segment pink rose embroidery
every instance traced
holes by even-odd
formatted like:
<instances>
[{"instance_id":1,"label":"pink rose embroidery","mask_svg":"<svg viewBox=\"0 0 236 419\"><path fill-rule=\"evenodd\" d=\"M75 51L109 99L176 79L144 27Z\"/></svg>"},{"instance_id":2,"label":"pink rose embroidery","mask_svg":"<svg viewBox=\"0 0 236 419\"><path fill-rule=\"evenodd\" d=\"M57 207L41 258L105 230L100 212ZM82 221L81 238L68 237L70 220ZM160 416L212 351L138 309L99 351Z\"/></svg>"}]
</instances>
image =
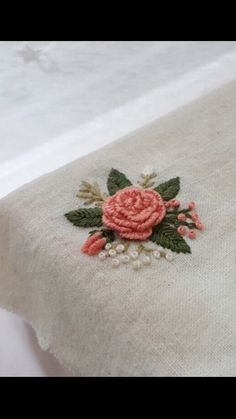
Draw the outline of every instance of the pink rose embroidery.
<instances>
[{"instance_id":1,"label":"pink rose embroidery","mask_svg":"<svg viewBox=\"0 0 236 419\"><path fill-rule=\"evenodd\" d=\"M138 187L127 187L120 190L106 200L103 205L102 209L103 213L102 220L107 227L118 232L121 237L132 240L146 240L152 233L152 227L160 223L163 219L166 213L166 210L164 202L160 194L152 189L142 189Z\"/></svg>"},{"instance_id":2,"label":"pink rose embroidery","mask_svg":"<svg viewBox=\"0 0 236 419\"><path fill-rule=\"evenodd\" d=\"M191 253L191 249L186 239L193 239L197 237L196 231L202 231L204 227L196 210L196 205L194 201L189 202L185 208L176 197L180 189L180 178L176 177L157 184L155 179L157 175L155 171L149 168L142 172L139 179L134 183L123 173L116 169L111 168L106 181L107 191L102 191L97 181L93 183L83 180L76 196L84 200L85 207L80 207L66 213L65 218L77 227L91 228L88 238L82 246L80 251L91 256L96 254L101 261L109 260L113 269L130 263L135 271L149 265L156 259L163 257L170 262L173 258L172 251L178 253Z\"/></svg>"}]
</instances>

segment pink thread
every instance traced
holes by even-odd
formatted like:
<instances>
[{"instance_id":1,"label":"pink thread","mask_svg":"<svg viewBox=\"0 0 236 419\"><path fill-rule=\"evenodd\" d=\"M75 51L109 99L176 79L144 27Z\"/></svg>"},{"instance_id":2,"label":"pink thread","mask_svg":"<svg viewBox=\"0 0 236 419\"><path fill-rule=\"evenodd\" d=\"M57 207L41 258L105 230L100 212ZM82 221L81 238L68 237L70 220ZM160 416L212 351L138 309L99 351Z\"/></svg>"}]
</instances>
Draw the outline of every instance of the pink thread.
<instances>
[{"instance_id":1,"label":"pink thread","mask_svg":"<svg viewBox=\"0 0 236 419\"><path fill-rule=\"evenodd\" d=\"M135 187L127 187L117 192L106 200L103 205L103 223L109 228L118 232L122 238L134 240L144 240L152 234L152 227L160 223L164 218L166 211L165 205L161 196L159 193L151 189L143 189Z\"/></svg>"},{"instance_id":2,"label":"pink thread","mask_svg":"<svg viewBox=\"0 0 236 419\"><path fill-rule=\"evenodd\" d=\"M96 232L96 233L90 236L85 242L81 248L81 250L82 252L90 255L94 255L98 253L104 246L106 242L106 239L103 237L101 232Z\"/></svg>"},{"instance_id":3,"label":"pink thread","mask_svg":"<svg viewBox=\"0 0 236 419\"><path fill-rule=\"evenodd\" d=\"M204 229L204 225L199 221L197 221L196 224L197 229L202 230Z\"/></svg>"},{"instance_id":4,"label":"pink thread","mask_svg":"<svg viewBox=\"0 0 236 419\"><path fill-rule=\"evenodd\" d=\"M196 208L196 205L194 201L191 201L188 206L188 209L191 210Z\"/></svg>"},{"instance_id":5,"label":"pink thread","mask_svg":"<svg viewBox=\"0 0 236 419\"><path fill-rule=\"evenodd\" d=\"M195 239L196 237L196 232L193 230L189 230L188 235L189 238L191 239Z\"/></svg>"},{"instance_id":6,"label":"pink thread","mask_svg":"<svg viewBox=\"0 0 236 419\"><path fill-rule=\"evenodd\" d=\"M199 219L199 215L195 212L192 212L191 215L192 220L195 222L200 221Z\"/></svg>"},{"instance_id":7,"label":"pink thread","mask_svg":"<svg viewBox=\"0 0 236 419\"><path fill-rule=\"evenodd\" d=\"M182 236L185 236L187 233L187 227L185 226L180 226L177 228L177 232Z\"/></svg>"},{"instance_id":8,"label":"pink thread","mask_svg":"<svg viewBox=\"0 0 236 419\"><path fill-rule=\"evenodd\" d=\"M179 215L178 213L177 219L181 221L186 221L187 218L185 214L181 213Z\"/></svg>"},{"instance_id":9,"label":"pink thread","mask_svg":"<svg viewBox=\"0 0 236 419\"><path fill-rule=\"evenodd\" d=\"M170 207L174 207L173 208L181 206L180 205L180 201L176 199L172 199L168 202L170 203Z\"/></svg>"},{"instance_id":10,"label":"pink thread","mask_svg":"<svg viewBox=\"0 0 236 419\"><path fill-rule=\"evenodd\" d=\"M97 240L90 246L88 250L88 253L91 257L91 255L95 255L105 246L106 242L106 238L103 237L103 238Z\"/></svg>"}]
</instances>

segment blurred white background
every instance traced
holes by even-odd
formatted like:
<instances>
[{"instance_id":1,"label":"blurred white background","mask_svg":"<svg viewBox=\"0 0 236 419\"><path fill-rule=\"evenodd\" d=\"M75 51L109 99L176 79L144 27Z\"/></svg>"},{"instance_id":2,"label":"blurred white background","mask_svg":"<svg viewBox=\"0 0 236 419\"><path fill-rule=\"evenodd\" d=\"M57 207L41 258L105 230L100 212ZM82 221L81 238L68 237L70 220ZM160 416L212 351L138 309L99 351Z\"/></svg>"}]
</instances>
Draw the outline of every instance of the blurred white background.
<instances>
[{"instance_id":1,"label":"blurred white background","mask_svg":"<svg viewBox=\"0 0 236 419\"><path fill-rule=\"evenodd\" d=\"M145 124L234 79L236 75L236 42L124 42L0 42L0 128L1 136L0 159L0 198L25 183L39 176L90 152ZM0 376L64 375L68 374L50 355L41 351L32 330L21 319L0 309Z\"/></svg>"}]
</instances>

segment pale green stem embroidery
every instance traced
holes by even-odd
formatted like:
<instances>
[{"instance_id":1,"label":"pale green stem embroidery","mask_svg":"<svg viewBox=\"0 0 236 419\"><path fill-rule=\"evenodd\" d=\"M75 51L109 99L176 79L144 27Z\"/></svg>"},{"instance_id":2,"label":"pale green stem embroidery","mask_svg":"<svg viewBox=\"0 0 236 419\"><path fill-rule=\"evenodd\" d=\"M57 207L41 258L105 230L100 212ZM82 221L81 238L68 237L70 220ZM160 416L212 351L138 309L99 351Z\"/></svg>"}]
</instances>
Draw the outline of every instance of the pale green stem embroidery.
<instances>
[{"instance_id":1,"label":"pale green stem embroidery","mask_svg":"<svg viewBox=\"0 0 236 419\"><path fill-rule=\"evenodd\" d=\"M154 186L155 182L151 179L153 179L158 176L157 175L155 172L153 172L149 174L141 174L141 178L138 182L139 185L144 188L149 188L153 186Z\"/></svg>"},{"instance_id":2,"label":"pale green stem embroidery","mask_svg":"<svg viewBox=\"0 0 236 419\"><path fill-rule=\"evenodd\" d=\"M93 185L86 181L82 181L81 184L79 191L76 196L80 198L81 198L85 199L84 204L85 205L90 205L91 203L95 203L95 205L100 206L101 206L106 199L108 194L101 192L99 185L95 181Z\"/></svg>"},{"instance_id":3,"label":"pale green stem embroidery","mask_svg":"<svg viewBox=\"0 0 236 419\"><path fill-rule=\"evenodd\" d=\"M124 252L125 254L128 250L130 246L130 243L128 242L126 243L122 243L124 246Z\"/></svg>"},{"instance_id":4,"label":"pale green stem embroidery","mask_svg":"<svg viewBox=\"0 0 236 419\"><path fill-rule=\"evenodd\" d=\"M141 243L137 245L136 249L139 255L143 250L144 246L143 247L142 243Z\"/></svg>"},{"instance_id":5,"label":"pale green stem embroidery","mask_svg":"<svg viewBox=\"0 0 236 419\"><path fill-rule=\"evenodd\" d=\"M138 245L137 245L136 249L138 253L139 254L141 254L144 250L144 252L151 253L155 251L157 249L153 249L145 246L141 243Z\"/></svg>"}]
</instances>

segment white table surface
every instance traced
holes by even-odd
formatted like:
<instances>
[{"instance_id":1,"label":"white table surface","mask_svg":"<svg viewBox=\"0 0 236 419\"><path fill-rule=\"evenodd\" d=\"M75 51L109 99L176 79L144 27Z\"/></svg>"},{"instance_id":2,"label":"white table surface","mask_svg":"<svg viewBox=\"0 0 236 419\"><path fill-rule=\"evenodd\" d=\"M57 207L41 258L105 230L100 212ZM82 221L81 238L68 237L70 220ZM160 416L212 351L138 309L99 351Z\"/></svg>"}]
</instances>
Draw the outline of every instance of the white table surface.
<instances>
[{"instance_id":1,"label":"white table surface","mask_svg":"<svg viewBox=\"0 0 236 419\"><path fill-rule=\"evenodd\" d=\"M49 172L122 136L235 78L236 72L236 42L0 42L0 127L1 137L0 160L0 197L44 173ZM41 351L32 329L19 317L0 309L0 376L62 376L70 374L49 354Z\"/></svg>"}]
</instances>

